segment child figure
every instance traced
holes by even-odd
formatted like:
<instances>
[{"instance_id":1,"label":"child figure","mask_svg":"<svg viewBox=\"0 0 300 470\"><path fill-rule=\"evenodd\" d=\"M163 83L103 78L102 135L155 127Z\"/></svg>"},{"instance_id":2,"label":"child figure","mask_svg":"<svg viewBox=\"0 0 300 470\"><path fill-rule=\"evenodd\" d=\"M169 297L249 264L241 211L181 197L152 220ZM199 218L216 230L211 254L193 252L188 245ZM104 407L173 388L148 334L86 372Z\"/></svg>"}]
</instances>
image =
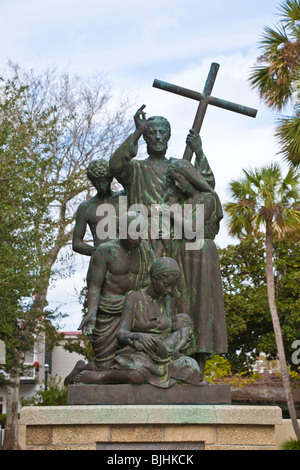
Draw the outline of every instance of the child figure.
<instances>
[{"instance_id":1,"label":"child figure","mask_svg":"<svg viewBox=\"0 0 300 470\"><path fill-rule=\"evenodd\" d=\"M177 314L173 317L172 326L172 334L163 340L161 339L155 338L155 343L157 347L155 354L162 359L165 359L170 356L174 360L178 359L182 355L193 355L195 348L195 339L193 331L193 323L189 315L181 313L182 314ZM137 340L133 341L135 349L142 351L143 347Z\"/></svg>"},{"instance_id":2,"label":"child figure","mask_svg":"<svg viewBox=\"0 0 300 470\"><path fill-rule=\"evenodd\" d=\"M168 349L171 355L172 359L178 359L180 355L190 355L194 353L195 345L195 339L193 329L193 324L192 320L188 314L181 313L174 316L173 320L172 329L172 333L164 342L165 347Z\"/></svg>"}]
</instances>

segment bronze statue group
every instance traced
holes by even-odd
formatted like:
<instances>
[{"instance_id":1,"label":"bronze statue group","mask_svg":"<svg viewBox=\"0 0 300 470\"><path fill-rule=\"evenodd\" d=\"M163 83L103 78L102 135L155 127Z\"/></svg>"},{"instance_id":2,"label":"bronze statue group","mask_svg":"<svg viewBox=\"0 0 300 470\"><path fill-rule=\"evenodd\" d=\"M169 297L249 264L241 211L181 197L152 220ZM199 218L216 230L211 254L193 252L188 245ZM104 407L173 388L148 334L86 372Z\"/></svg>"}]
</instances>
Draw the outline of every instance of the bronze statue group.
<instances>
[{"instance_id":1,"label":"bronze statue group","mask_svg":"<svg viewBox=\"0 0 300 470\"><path fill-rule=\"evenodd\" d=\"M219 230L222 209L219 198L214 190L215 184L214 176L203 152L200 136L192 129L185 140L195 154L195 164L183 159L165 158L171 133L170 123L160 115L146 119L143 105L134 116L135 130L113 154L109 162L102 160L92 161L87 171L87 176L97 190L97 194L78 208L73 240L74 251L91 257L87 276L88 298L88 310L79 327L90 339L94 353L94 359L87 364L80 360L65 380L66 385L73 383L100 384L150 384L157 387L168 388L177 383L205 386L204 371L207 355L227 353L227 337L219 258L214 239ZM111 239L97 236L97 227L104 214L98 209L104 204L111 204L118 212L118 201L121 196L126 196L128 210L116 216L116 224L127 228L126 236ZM202 238L191 248L192 239L185 237L185 217L176 218L171 210L174 204L183 209L187 207L191 208L191 225L196 225L197 208L202 207ZM164 236L161 229L157 237L152 237L150 210L157 207L158 216L167 214L171 222L169 236ZM143 136L146 143L148 158L143 160L136 159L139 139ZM113 177L125 188L119 192L110 191ZM93 246L83 241L88 225L93 236ZM182 223L181 237L174 237L174 226ZM131 208L146 207L146 214ZM132 227L138 228L138 236L133 232Z\"/></svg>"}]
</instances>

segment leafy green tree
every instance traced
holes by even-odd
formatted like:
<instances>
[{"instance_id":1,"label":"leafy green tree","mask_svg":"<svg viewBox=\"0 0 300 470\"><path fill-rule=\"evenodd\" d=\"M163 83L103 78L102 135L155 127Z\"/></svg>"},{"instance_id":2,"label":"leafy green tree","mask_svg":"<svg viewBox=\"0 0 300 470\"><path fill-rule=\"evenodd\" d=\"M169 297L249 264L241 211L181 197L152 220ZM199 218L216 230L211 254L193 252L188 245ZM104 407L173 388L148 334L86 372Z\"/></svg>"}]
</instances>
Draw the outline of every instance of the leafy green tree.
<instances>
[{"instance_id":1,"label":"leafy green tree","mask_svg":"<svg viewBox=\"0 0 300 470\"><path fill-rule=\"evenodd\" d=\"M238 244L229 246L219 251L223 284L223 289L227 323L229 351L226 355L234 373L241 373L248 370L262 351L271 360L277 358L277 351L272 322L269 311L266 280L264 239L261 237L257 239L249 236L241 240ZM274 242L274 268L276 303L282 331L287 362L290 369L298 372L298 366L292 360L293 350L292 346L293 342L299 339L300 323L300 243L282 240Z\"/></svg>"},{"instance_id":2,"label":"leafy green tree","mask_svg":"<svg viewBox=\"0 0 300 470\"><path fill-rule=\"evenodd\" d=\"M0 194L1 202L0 225L0 305L3 319L0 325L0 338L6 342L7 360L6 369L9 379L5 379L7 391L7 416L4 448L11 449L16 447L17 413L20 377L24 371L23 366L25 353L33 349L36 335L47 327L54 327L58 312L51 312L47 308L47 293L50 282L55 277L67 275L70 266L62 250L72 240L73 224L78 204L90 196L92 189L86 178L86 168L92 159L108 157L123 137L123 130L127 136L126 117L127 107L123 100L115 113L110 107L109 87L101 75L89 81L70 77L66 75L60 76L48 71L39 75L27 72L14 65L9 65L9 71L1 78L0 89Z\"/></svg>"},{"instance_id":3,"label":"leafy green tree","mask_svg":"<svg viewBox=\"0 0 300 470\"><path fill-rule=\"evenodd\" d=\"M292 346L295 341L299 340L300 322L300 242L290 242L286 240L279 242L275 242L274 247L275 258L274 259L275 279L276 299L279 309L280 322L282 326L282 333L285 340L286 354L287 358L292 358L294 350ZM289 364L292 370L299 371L299 367L290 360Z\"/></svg>"},{"instance_id":4,"label":"leafy green tree","mask_svg":"<svg viewBox=\"0 0 300 470\"><path fill-rule=\"evenodd\" d=\"M21 403L22 407L25 406L65 406L67 403L67 389L62 383L61 379L59 379L55 376L56 377L50 377L47 384L47 390L45 387L41 387L32 397L26 398L21 397Z\"/></svg>"},{"instance_id":5,"label":"leafy green tree","mask_svg":"<svg viewBox=\"0 0 300 470\"><path fill-rule=\"evenodd\" d=\"M225 357L230 361L233 372L247 372L260 353L259 341L272 329L272 324L268 309L264 255L265 251L262 238L256 240L253 236L242 239L237 245L230 245L224 249L219 250L225 307L227 321L228 341L228 352ZM269 354L269 349L263 351Z\"/></svg>"},{"instance_id":6,"label":"leafy green tree","mask_svg":"<svg viewBox=\"0 0 300 470\"><path fill-rule=\"evenodd\" d=\"M56 110L50 107L42 109L32 117L26 108L26 99L27 87L18 85L16 78L2 81L0 108L0 194L1 202L0 225L0 271L1 275L0 286L0 306L2 314L0 329L0 338L6 343L6 371L9 375L9 380L6 380L8 405L4 448L14 448L16 439L16 429L19 379L22 373L25 353L33 348L36 331L40 325L41 312L30 312L34 294L45 287L45 272L43 262L51 240L51 224L48 202L48 194L41 191L41 174L52 165L52 158L47 149L52 146L59 133ZM42 237L40 232L43 227Z\"/></svg>"},{"instance_id":7,"label":"leafy green tree","mask_svg":"<svg viewBox=\"0 0 300 470\"><path fill-rule=\"evenodd\" d=\"M42 109L57 109L56 136L51 145L46 147L51 165L45 165L39 181L40 191L47 198L47 202L50 213L46 223L52 223L51 238L48 245L43 262L44 269L48 278L44 289L37 291L32 308L43 309L47 306L47 294L51 278L59 277L64 270L63 276L68 275L68 254L62 249L72 241L76 211L79 203L91 197L91 193L94 189L86 176L86 170L91 160L99 158L109 158L112 152L128 133L128 122L127 118L128 102L125 98L120 98L120 104L115 111L111 104L111 94L109 84L102 74L98 74L91 78L84 80L77 76L73 78L66 74L57 75L55 71L46 70L42 75L22 70L17 66L12 64L11 69L15 80L19 87L26 87L26 100L24 104L24 112L35 118ZM41 237L44 229L44 224L37 224ZM35 144L36 154L43 151Z\"/></svg>"},{"instance_id":8,"label":"leafy green tree","mask_svg":"<svg viewBox=\"0 0 300 470\"><path fill-rule=\"evenodd\" d=\"M83 356L87 362L91 362L94 356L94 351L92 347L90 339L88 335L80 334L74 339L73 337L72 339L68 338L65 342L63 348L70 353L75 352L79 355ZM88 311L87 291L88 292L87 286L84 286L81 290L79 294L79 302L82 306L82 315L85 316Z\"/></svg>"},{"instance_id":9,"label":"leafy green tree","mask_svg":"<svg viewBox=\"0 0 300 470\"><path fill-rule=\"evenodd\" d=\"M212 355L207 361L205 367L205 379L209 382L214 382L216 378L217 379L220 379L225 378L231 375L232 371L230 362L223 357L224 356L216 355Z\"/></svg>"},{"instance_id":10,"label":"leafy green tree","mask_svg":"<svg viewBox=\"0 0 300 470\"><path fill-rule=\"evenodd\" d=\"M275 134L279 140L284 158L290 163L294 165L300 165L300 120L299 118L300 108L300 0L284 0L280 5L279 9L280 13L280 20L276 28L265 27L263 36L260 42L260 46L262 53L258 60L259 65L253 68L250 75L250 82L255 90L257 89L261 98L268 107L276 111L283 111L285 107L289 106L293 115L286 117L279 117L277 129Z\"/></svg>"},{"instance_id":11,"label":"leafy green tree","mask_svg":"<svg viewBox=\"0 0 300 470\"><path fill-rule=\"evenodd\" d=\"M284 177L279 166L275 163L263 168L248 171L244 170L244 178L231 182L230 187L231 202L225 204L225 210L228 216L228 222L230 233L241 238L250 234L259 236L264 232L267 291L269 306L273 325L282 376L289 412L297 437L300 438L300 430L298 424L291 390L281 329L276 302L273 255L274 254L273 245L275 239L287 238L296 234L299 229L300 221L300 211L298 210L300 198L299 175L290 169Z\"/></svg>"}]
</instances>

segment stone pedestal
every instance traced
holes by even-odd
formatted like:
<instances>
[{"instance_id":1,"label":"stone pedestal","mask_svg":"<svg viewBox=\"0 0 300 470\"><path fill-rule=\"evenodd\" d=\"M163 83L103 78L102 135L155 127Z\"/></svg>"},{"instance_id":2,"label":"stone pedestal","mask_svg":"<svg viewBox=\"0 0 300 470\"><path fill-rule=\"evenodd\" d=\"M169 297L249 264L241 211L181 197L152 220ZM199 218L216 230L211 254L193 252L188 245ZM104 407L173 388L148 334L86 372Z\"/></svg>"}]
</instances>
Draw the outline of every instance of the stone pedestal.
<instances>
[{"instance_id":1,"label":"stone pedestal","mask_svg":"<svg viewBox=\"0 0 300 470\"><path fill-rule=\"evenodd\" d=\"M39 450L136 450L177 450L251 450L276 449L275 425L283 422L280 407L235 406L231 405L86 405L77 406L43 407L25 407L21 409L20 424L20 445L22 449Z\"/></svg>"},{"instance_id":2,"label":"stone pedestal","mask_svg":"<svg viewBox=\"0 0 300 470\"><path fill-rule=\"evenodd\" d=\"M164 389L149 385L141 385L137 386L124 384L120 385L83 385L68 385L67 405L121 405L126 404L130 405L191 404L231 404L230 390L230 386L226 384L222 385L206 385L201 387L190 385L175 385L169 388Z\"/></svg>"}]
</instances>

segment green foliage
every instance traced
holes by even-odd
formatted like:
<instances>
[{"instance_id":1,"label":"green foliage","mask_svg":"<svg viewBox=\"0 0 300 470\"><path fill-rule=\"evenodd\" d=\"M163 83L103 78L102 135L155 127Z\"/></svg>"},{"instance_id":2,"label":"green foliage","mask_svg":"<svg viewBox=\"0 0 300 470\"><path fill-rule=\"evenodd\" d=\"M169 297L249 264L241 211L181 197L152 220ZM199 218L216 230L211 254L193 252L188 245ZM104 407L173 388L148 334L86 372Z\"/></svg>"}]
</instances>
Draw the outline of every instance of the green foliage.
<instances>
[{"instance_id":1,"label":"green foliage","mask_svg":"<svg viewBox=\"0 0 300 470\"><path fill-rule=\"evenodd\" d=\"M81 335L75 339L74 338L70 339L67 339L67 340L63 347L66 350L71 353L74 352L84 357L85 357L86 361L89 362L93 359L94 355L94 352L92 348L91 343L88 336L84 335Z\"/></svg>"},{"instance_id":2,"label":"green foliage","mask_svg":"<svg viewBox=\"0 0 300 470\"><path fill-rule=\"evenodd\" d=\"M6 414L0 414L0 426L5 427L6 421Z\"/></svg>"},{"instance_id":3,"label":"green foliage","mask_svg":"<svg viewBox=\"0 0 300 470\"><path fill-rule=\"evenodd\" d=\"M270 276L274 278L275 289L274 298L272 289L272 305L276 302L287 358L291 358L291 346L293 341L298 339L299 325L299 266L300 186L299 173L290 168L286 175L283 175L279 165L275 163L268 166L247 171L243 169L244 177L231 183L231 202L225 205L230 233L239 237L240 245L228 247L220 253L229 339L229 360L239 371L243 364L248 367L262 351L270 357L275 357L278 346L275 341L274 326L270 314L270 296L268 296L266 274L268 267L266 263L267 257L266 235L272 238L272 254L274 266L269 269ZM267 247L270 253L270 242Z\"/></svg>"},{"instance_id":4,"label":"green foliage","mask_svg":"<svg viewBox=\"0 0 300 470\"><path fill-rule=\"evenodd\" d=\"M71 353L74 352L84 357L89 362L94 358L94 352L88 335L79 335L76 339L72 338L67 340L64 345L64 349ZM87 286L84 286L79 294L79 301L82 306L82 313L84 317L87 313L87 304L88 306L87 297L87 293L88 291Z\"/></svg>"},{"instance_id":5,"label":"green foliage","mask_svg":"<svg viewBox=\"0 0 300 470\"><path fill-rule=\"evenodd\" d=\"M284 117L280 118L279 123L276 129L275 135L278 139L281 145L281 152L286 161L294 163L294 165L300 165L300 118L299 120L300 112L300 105L298 104L295 108L296 113L294 116Z\"/></svg>"},{"instance_id":6,"label":"green foliage","mask_svg":"<svg viewBox=\"0 0 300 470\"><path fill-rule=\"evenodd\" d=\"M32 300L35 294L45 288L47 281L47 257L53 240L52 233L54 225L49 204L50 193L43 184L45 171L53 171L53 155L49 150L55 143L61 131L57 124L57 110L50 106L32 113L28 105L28 87L20 84L17 76L5 81L1 79L2 85L0 92L0 196L1 202L0 225L0 305L2 316L0 331L0 338L5 341L7 353L7 368L12 373L19 368L22 355L33 347L34 341L33 329L37 328L42 312L39 308L34 314L29 315Z\"/></svg>"},{"instance_id":7,"label":"green foliage","mask_svg":"<svg viewBox=\"0 0 300 470\"><path fill-rule=\"evenodd\" d=\"M300 450L300 440L292 439L288 440L290 441L285 441L282 445L281 450Z\"/></svg>"},{"instance_id":8,"label":"green foliage","mask_svg":"<svg viewBox=\"0 0 300 470\"><path fill-rule=\"evenodd\" d=\"M205 379L210 382L214 382L215 379L218 379L222 378L227 377L232 374L231 373L231 366L228 360L227 360L223 357L218 355L214 355L207 360L205 368Z\"/></svg>"},{"instance_id":9,"label":"green foliage","mask_svg":"<svg viewBox=\"0 0 300 470\"><path fill-rule=\"evenodd\" d=\"M282 239L299 234L300 218L299 204L300 200L300 173L291 168L284 175L279 164L275 162L264 167L247 170L243 170L244 176L241 178L230 183L230 195L231 201L225 205L225 209L228 219L228 226L231 234L240 238L249 235L259 236L269 228L272 232L273 239Z\"/></svg>"},{"instance_id":10,"label":"green foliage","mask_svg":"<svg viewBox=\"0 0 300 470\"><path fill-rule=\"evenodd\" d=\"M300 32L299 19L300 21L300 5L299 0L284 0L280 6L280 20L275 28L265 27L260 46L262 53L258 60L262 65L254 68L251 74L250 80L253 86L258 89L261 97L269 107L281 110L291 99L293 94L293 84L299 77L299 54L300 48L299 44Z\"/></svg>"},{"instance_id":11,"label":"green foliage","mask_svg":"<svg viewBox=\"0 0 300 470\"><path fill-rule=\"evenodd\" d=\"M244 239L238 245L231 245L220 251L220 258L228 336L228 352L226 356L235 372L248 370L260 353L259 342L267 332L272 331L272 324L269 312L266 284L263 241L249 237Z\"/></svg>"},{"instance_id":12,"label":"green foliage","mask_svg":"<svg viewBox=\"0 0 300 470\"><path fill-rule=\"evenodd\" d=\"M259 375L254 373L249 373L249 370L246 374L245 371L232 373L232 367L230 362L224 356L214 355L207 360L205 368L205 380L211 383L226 383L231 385L236 388L246 386L255 383L259 379Z\"/></svg>"},{"instance_id":13,"label":"green foliage","mask_svg":"<svg viewBox=\"0 0 300 470\"><path fill-rule=\"evenodd\" d=\"M269 359L277 358L277 350L269 308L266 285L264 243L262 238L246 237L236 245L230 245L226 248L219 251L227 322L228 338L228 352L225 357L229 362L234 373L241 373L248 370L261 352L265 353ZM279 317L281 323L287 361L292 370L297 370L297 366L290 361L293 353L292 345L294 341L299 339L300 321L300 242L277 241L274 246L274 255L276 300Z\"/></svg>"},{"instance_id":14,"label":"green foliage","mask_svg":"<svg viewBox=\"0 0 300 470\"><path fill-rule=\"evenodd\" d=\"M72 271L69 258L70 250L62 250L72 240L73 226L78 205L91 196L92 185L87 181L86 170L92 159L108 158L128 131L126 113L128 108L122 99L115 112L111 105L109 87L102 74L97 74L91 79L83 79L65 74L58 76L55 72L47 70L37 75L33 71L27 72L10 63L8 69L0 79L0 198L1 202L0 221L0 309L2 316L0 327L0 338L6 343L6 372L10 379L5 381L6 386L18 387L26 353L32 351L38 334L46 330L49 339L50 320L53 328L57 328L61 315L58 309L54 311L47 309L47 291L50 284L59 277L70 275ZM7 415L8 425L13 440L13 433L15 407L10 404ZM50 335L52 344L56 341L53 330Z\"/></svg>"},{"instance_id":15,"label":"green foliage","mask_svg":"<svg viewBox=\"0 0 300 470\"><path fill-rule=\"evenodd\" d=\"M278 306L278 310L288 363L291 369L297 371L299 367L292 363L290 359L293 353L292 344L294 341L299 340L300 324L300 242L295 243L293 242L284 241L275 243L274 248L275 256L274 260L275 270L276 301Z\"/></svg>"},{"instance_id":16,"label":"green foliage","mask_svg":"<svg viewBox=\"0 0 300 470\"><path fill-rule=\"evenodd\" d=\"M299 120L300 92L300 67L299 63L300 47L300 4L299 0L284 0L280 5L280 18L276 28L265 27L260 46L262 53L258 59L259 65L254 67L250 75L250 81L252 86L258 91L261 98L270 109L281 111L288 105L292 108L293 115L288 117L280 117L278 120L278 125L275 133L282 148L283 157L290 163L296 166L300 164L300 143Z\"/></svg>"},{"instance_id":17,"label":"green foliage","mask_svg":"<svg viewBox=\"0 0 300 470\"><path fill-rule=\"evenodd\" d=\"M61 380L56 377L50 377L47 383L47 391L44 387L37 391L32 397L28 398L21 398L21 407L28 406L65 406L67 403L67 388L61 384Z\"/></svg>"},{"instance_id":18,"label":"green foliage","mask_svg":"<svg viewBox=\"0 0 300 470\"><path fill-rule=\"evenodd\" d=\"M100 73L91 79L82 80L78 77L70 77L66 74L59 76L54 72L46 71L38 75L22 70L17 66L9 64L8 72L0 78L0 198L1 202L0 221L0 309L2 313L0 328L0 339L5 340L7 353L6 371L13 375L21 373L24 354L32 350L37 333L50 325L44 320L51 320L54 326L62 316L59 311L45 309L48 285L57 277L71 275L70 260L61 251L72 239L74 221L77 207L89 194L91 186L86 177L87 166L93 158L104 158L110 154L123 137L123 130L127 135L126 107L120 105L115 113L111 108L108 84Z\"/></svg>"}]
</instances>

